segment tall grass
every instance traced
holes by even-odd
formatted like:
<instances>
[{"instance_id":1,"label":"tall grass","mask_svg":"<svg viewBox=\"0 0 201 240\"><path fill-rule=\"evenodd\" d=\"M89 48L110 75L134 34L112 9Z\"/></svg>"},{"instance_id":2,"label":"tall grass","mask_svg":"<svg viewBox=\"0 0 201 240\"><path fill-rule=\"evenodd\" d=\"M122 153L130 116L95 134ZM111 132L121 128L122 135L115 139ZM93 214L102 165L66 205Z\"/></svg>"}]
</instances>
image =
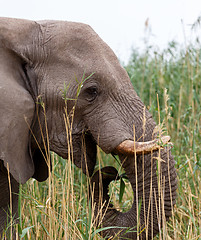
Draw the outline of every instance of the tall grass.
<instances>
[{"instance_id":1,"label":"tall grass","mask_svg":"<svg viewBox=\"0 0 201 240\"><path fill-rule=\"evenodd\" d=\"M166 50L158 54L152 47L146 49L146 51L142 54L134 50L129 64L125 67L137 92L154 117L157 122L158 111L156 94L160 103L160 115L166 126L174 144L172 152L175 157L178 176L178 193L177 204L175 208L174 216L168 225L168 234L171 239L197 239L201 238L201 193L200 195L201 185L200 181L201 173L201 150L200 146L201 142L201 49L199 41L194 45L190 45L183 50L176 42L171 42Z\"/></svg>"},{"instance_id":2,"label":"tall grass","mask_svg":"<svg viewBox=\"0 0 201 240\"><path fill-rule=\"evenodd\" d=\"M201 196L200 192L201 186L201 113L201 49L199 43L182 48L175 42L171 42L167 49L159 53L155 51L153 47L149 47L142 53L134 49L129 62L125 67L128 73L136 91L159 124L163 124L166 127L174 145L172 152L175 158L178 177L178 194L177 201L172 218L166 224L164 233L156 237L156 239L197 239L201 238ZM69 154L68 159L65 160L51 152L52 168L49 179L42 183L40 183L31 178L26 185L20 187L19 202L19 223L16 227L17 234L19 232L19 239L34 239L38 240L55 239L102 239L98 233L100 229L96 229L93 220L93 207L89 207L88 188L89 183L86 176L72 164L73 156ZM119 201L120 190L120 182L112 183L110 189L113 205L122 211L127 211L131 206L133 197L130 184L125 181L125 190L122 201ZM118 163L112 156L105 154L98 148L98 159L96 168L111 165L119 169L120 167ZM159 111L158 102L160 105L160 122L158 122ZM71 149L71 141L69 137L69 149Z\"/></svg>"}]
</instances>

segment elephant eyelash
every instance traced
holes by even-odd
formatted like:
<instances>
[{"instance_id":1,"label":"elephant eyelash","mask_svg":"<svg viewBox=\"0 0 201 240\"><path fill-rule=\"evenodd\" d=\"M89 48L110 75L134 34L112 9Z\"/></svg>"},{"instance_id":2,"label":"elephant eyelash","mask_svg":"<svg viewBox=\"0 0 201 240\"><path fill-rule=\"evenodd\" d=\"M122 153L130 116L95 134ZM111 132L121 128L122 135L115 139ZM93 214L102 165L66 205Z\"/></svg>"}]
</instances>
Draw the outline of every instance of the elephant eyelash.
<instances>
[{"instance_id":1,"label":"elephant eyelash","mask_svg":"<svg viewBox=\"0 0 201 240\"><path fill-rule=\"evenodd\" d=\"M94 101L98 94L98 90L97 87L93 87L95 86L91 87L90 87L85 90L87 96L86 97L87 100L91 102L92 101Z\"/></svg>"}]
</instances>

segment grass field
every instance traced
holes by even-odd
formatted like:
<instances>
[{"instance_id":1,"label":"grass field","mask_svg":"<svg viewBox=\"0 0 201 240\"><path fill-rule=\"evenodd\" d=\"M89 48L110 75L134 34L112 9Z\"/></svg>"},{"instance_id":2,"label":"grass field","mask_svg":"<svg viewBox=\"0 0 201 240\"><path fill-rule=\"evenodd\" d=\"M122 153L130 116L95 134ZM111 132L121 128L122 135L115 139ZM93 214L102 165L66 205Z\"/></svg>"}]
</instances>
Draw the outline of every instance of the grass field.
<instances>
[{"instance_id":1,"label":"grass field","mask_svg":"<svg viewBox=\"0 0 201 240\"><path fill-rule=\"evenodd\" d=\"M129 62L125 67L128 73L136 91L159 125L158 114L160 110L160 123L166 127L174 145L172 152L175 158L178 177L178 192L177 203L174 210L174 214L171 219L166 225L164 231L155 239L201 239L201 146L201 52L200 44L196 43L185 48L181 48L176 42L171 42L167 49L159 53L155 51L153 47L147 47L145 51L140 53L134 49ZM71 162L70 155L68 160L64 160L53 153L51 155L53 166L51 175L46 182L40 183L31 178L20 190L20 200L19 205L20 221L16 229L20 233L21 239L32 239L36 240L55 239L101 239L98 233L100 230L95 228L92 221L93 211L88 205L88 179ZM115 206L124 211L128 210L132 203L132 195L129 183L126 183L126 189L121 203L119 203L119 182L110 185L112 200ZM98 160L96 168L108 165L114 165L117 169L121 168L112 156L105 154L98 148ZM158 103L159 101L160 109L158 109Z\"/></svg>"}]
</instances>

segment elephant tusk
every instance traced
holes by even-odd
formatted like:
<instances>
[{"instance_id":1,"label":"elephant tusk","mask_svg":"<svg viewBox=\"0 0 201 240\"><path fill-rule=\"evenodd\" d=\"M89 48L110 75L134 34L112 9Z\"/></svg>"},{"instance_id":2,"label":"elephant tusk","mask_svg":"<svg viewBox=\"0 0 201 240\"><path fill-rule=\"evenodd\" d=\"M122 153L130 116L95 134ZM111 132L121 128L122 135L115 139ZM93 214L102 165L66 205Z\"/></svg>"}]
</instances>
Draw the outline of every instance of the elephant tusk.
<instances>
[{"instance_id":1,"label":"elephant tusk","mask_svg":"<svg viewBox=\"0 0 201 240\"><path fill-rule=\"evenodd\" d=\"M173 144L169 142L170 140L170 136L163 136L159 139L155 139L151 141L143 142L135 142L131 140L126 140L121 143L117 146L115 150L119 153L126 155L132 155L135 153L138 155L144 153L142 152L146 153L163 148L163 145L168 144L168 145L172 145Z\"/></svg>"}]
</instances>

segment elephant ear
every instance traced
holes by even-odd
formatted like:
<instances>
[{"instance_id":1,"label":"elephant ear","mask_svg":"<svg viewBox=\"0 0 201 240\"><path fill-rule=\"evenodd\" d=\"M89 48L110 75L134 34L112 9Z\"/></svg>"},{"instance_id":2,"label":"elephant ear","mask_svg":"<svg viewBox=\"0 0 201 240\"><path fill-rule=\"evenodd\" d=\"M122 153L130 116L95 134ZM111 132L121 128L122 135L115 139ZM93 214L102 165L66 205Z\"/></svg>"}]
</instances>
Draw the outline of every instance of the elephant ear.
<instances>
[{"instance_id":1,"label":"elephant ear","mask_svg":"<svg viewBox=\"0 0 201 240\"><path fill-rule=\"evenodd\" d=\"M9 168L10 172L19 183L25 183L34 173L34 164L31 156L29 152L29 139L30 129L35 109L35 104L33 99L27 86L28 81L30 86L29 71L31 68L27 67L27 63L31 64L30 60L32 52L31 51L34 37L34 33L36 30L36 23L31 21L15 19L0 18L0 159L4 161L4 166Z\"/></svg>"}]
</instances>

